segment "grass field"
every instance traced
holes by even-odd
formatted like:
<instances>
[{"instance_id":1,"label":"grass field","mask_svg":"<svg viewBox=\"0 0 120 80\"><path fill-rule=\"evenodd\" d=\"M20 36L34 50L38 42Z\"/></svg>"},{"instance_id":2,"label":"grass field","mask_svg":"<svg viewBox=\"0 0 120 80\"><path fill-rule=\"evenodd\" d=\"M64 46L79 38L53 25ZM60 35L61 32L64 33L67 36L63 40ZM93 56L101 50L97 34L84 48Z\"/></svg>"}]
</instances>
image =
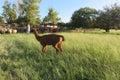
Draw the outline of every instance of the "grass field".
<instances>
[{"instance_id":1,"label":"grass field","mask_svg":"<svg viewBox=\"0 0 120 80\"><path fill-rule=\"evenodd\" d=\"M94 32L96 33L58 33L64 35L66 40L67 41L63 42L63 47L64 51L61 55L61 53L56 53L53 47L48 47L47 51L44 55L41 51L41 45L36 40L33 34L19 34L21 33L9 35L9 34L4 35L0 35L0 80L120 80L120 33L114 34L117 32L107 33L100 33Z\"/></svg>"}]
</instances>

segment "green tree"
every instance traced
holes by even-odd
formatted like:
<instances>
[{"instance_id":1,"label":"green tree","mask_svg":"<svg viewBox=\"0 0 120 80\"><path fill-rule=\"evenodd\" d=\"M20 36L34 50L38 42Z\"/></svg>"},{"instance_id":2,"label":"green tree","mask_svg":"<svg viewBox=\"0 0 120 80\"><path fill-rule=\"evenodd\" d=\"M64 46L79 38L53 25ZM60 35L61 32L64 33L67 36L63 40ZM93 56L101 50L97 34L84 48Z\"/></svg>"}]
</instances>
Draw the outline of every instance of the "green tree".
<instances>
[{"instance_id":1,"label":"green tree","mask_svg":"<svg viewBox=\"0 0 120 80\"><path fill-rule=\"evenodd\" d=\"M93 27L97 16L97 10L92 8L86 7L85 8L81 8L73 13L72 17L71 18L71 22L72 26L76 27L89 28Z\"/></svg>"},{"instance_id":2,"label":"green tree","mask_svg":"<svg viewBox=\"0 0 120 80\"><path fill-rule=\"evenodd\" d=\"M103 29L107 32L111 31L110 30L110 29L115 28L119 28L120 24L120 6L119 6L115 4L113 6L104 8L104 10L100 12L100 13L98 17L96 22L98 27Z\"/></svg>"},{"instance_id":3,"label":"green tree","mask_svg":"<svg viewBox=\"0 0 120 80\"><path fill-rule=\"evenodd\" d=\"M40 1L42 0L23 0L23 5L22 5L24 9L24 14L27 20L27 22L33 25L35 25L38 17L39 17L39 8L38 3L42 2Z\"/></svg>"},{"instance_id":4,"label":"green tree","mask_svg":"<svg viewBox=\"0 0 120 80\"><path fill-rule=\"evenodd\" d=\"M98 18L97 19L96 24L98 27L99 28L103 29L107 32L109 32L109 31L111 28L112 23L111 18L111 14L108 10L108 12L100 12L100 14Z\"/></svg>"},{"instance_id":5,"label":"green tree","mask_svg":"<svg viewBox=\"0 0 120 80\"><path fill-rule=\"evenodd\" d=\"M120 5L115 4L111 7L110 12L112 13L111 17L112 15L113 27L111 28L120 28Z\"/></svg>"},{"instance_id":6,"label":"green tree","mask_svg":"<svg viewBox=\"0 0 120 80\"><path fill-rule=\"evenodd\" d=\"M18 17L22 17L25 16L24 13L25 9L24 11L24 6L21 0L18 0L18 8L17 9Z\"/></svg>"},{"instance_id":7,"label":"green tree","mask_svg":"<svg viewBox=\"0 0 120 80\"><path fill-rule=\"evenodd\" d=\"M51 24L55 25L59 22L57 21L60 21L60 18L58 18L58 13L56 11L55 12L53 8L50 8L47 16L45 16L44 20L43 18L43 23L53 23Z\"/></svg>"},{"instance_id":8,"label":"green tree","mask_svg":"<svg viewBox=\"0 0 120 80\"><path fill-rule=\"evenodd\" d=\"M0 25L4 25L4 23L3 16L0 16Z\"/></svg>"},{"instance_id":9,"label":"green tree","mask_svg":"<svg viewBox=\"0 0 120 80\"><path fill-rule=\"evenodd\" d=\"M57 25L60 27L65 27L66 23L62 22L58 22Z\"/></svg>"},{"instance_id":10,"label":"green tree","mask_svg":"<svg viewBox=\"0 0 120 80\"><path fill-rule=\"evenodd\" d=\"M37 18L36 21L36 25L38 25L39 26L42 22L40 18Z\"/></svg>"},{"instance_id":11,"label":"green tree","mask_svg":"<svg viewBox=\"0 0 120 80\"><path fill-rule=\"evenodd\" d=\"M20 15L17 19L17 21L16 21L18 25L23 26L27 25L29 23L25 23L27 22L27 18L25 17L20 17Z\"/></svg>"},{"instance_id":12,"label":"green tree","mask_svg":"<svg viewBox=\"0 0 120 80\"><path fill-rule=\"evenodd\" d=\"M24 7L25 3L22 1L24 0L18 0L18 6L16 10L16 11L18 15L17 21L16 21L18 25L23 26L27 25L28 23L27 16L26 18L26 14L25 5Z\"/></svg>"},{"instance_id":13,"label":"green tree","mask_svg":"<svg viewBox=\"0 0 120 80\"><path fill-rule=\"evenodd\" d=\"M1 15L3 15L6 22L9 23L15 23L16 21L16 17L17 17L15 9L15 5L14 3L11 7L11 4L7 1L9 0L6 0L3 6L3 14Z\"/></svg>"},{"instance_id":14,"label":"green tree","mask_svg":"<svg viewBox=\"0 0 120 80\"><path fill-rule=\"evenodd\" d=\"M38 3L42 2L40 1L42 0L18 0L18 5L17 12L18 16L17 23L20 25L25 25L29 24L34 25L38 24L38 21L40 24L41 21L39 13L39 8Z\"/></svg>"}]
</instances>

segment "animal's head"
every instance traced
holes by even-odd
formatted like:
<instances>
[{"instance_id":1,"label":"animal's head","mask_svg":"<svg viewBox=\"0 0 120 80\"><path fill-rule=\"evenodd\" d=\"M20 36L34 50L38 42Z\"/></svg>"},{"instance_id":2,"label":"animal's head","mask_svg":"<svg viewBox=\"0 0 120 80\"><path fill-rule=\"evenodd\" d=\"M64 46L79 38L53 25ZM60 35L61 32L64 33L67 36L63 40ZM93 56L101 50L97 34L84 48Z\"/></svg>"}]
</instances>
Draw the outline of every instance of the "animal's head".
<instances>
[{"instance_id":1,"label":"animal's head","mask_svg":"<svg viewBox=\"0 0 120 80\"><path fill-rule=\"evenodd\" d=\"M32 30L36 31L37 30L39 29L37 28L32 28Z\"/></svg>"},{"instance_id":2,"label":"animal's head","mask_svg":"<svg viewBox=\"0 0 120 80\"><path fill-rule=\"evenodd\" d=\"M32 30L37 30L37 28L32 28Z\"/></svg>"},{"instance_id":3,"label":"animal's head","mask_svg":"<svg viewBox=\"0 0 120 80\"><path fill-rule=\"evenodd\" d=\"M38 33L39 29L39 28L34 27L33 29L32 27L32 31L36 33Z\"/></svg>"}]
</instances>

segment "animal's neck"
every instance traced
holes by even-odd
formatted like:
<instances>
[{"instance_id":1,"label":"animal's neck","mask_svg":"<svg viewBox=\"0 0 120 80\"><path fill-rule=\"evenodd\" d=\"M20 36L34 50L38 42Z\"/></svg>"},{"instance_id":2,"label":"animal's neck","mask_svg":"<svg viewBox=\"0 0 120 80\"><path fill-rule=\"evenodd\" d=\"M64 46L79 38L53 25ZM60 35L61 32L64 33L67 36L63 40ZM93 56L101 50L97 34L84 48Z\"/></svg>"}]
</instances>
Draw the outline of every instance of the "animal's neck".
<instances>
[{"instance_id":1,"label":"animal's neck","mask_svg":"<svg viewBox=\"0 0 120 80\"><path fill-rule=\"evenodd\" d=\"M38 31L36 30L34 30L34 34L37 40L38 40L38 37L40 37Z\"/></svg>"}]
</instances>

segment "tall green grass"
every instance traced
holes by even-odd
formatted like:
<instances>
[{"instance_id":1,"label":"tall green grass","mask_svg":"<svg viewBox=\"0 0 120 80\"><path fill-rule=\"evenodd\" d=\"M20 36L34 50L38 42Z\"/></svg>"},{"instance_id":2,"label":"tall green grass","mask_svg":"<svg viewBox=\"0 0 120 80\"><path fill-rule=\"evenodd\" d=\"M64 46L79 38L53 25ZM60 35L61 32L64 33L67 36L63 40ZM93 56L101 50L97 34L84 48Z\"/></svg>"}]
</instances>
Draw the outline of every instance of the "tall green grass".
<instances>
[{"instance_id":1,"label":"tall green grass","mask_svg":"<svg viewBox=\"0 0 120 80\"><path fill-rule=\"evenodd\" d=\"M88 34L80 33L58 33L64 35L66 40L63 42L63 46L64 52L62 53L56 53L53 47L49 46L46 53L42 53L41 50L42 46L37 41L34 36L33 34L26 34L0 35L0 80L119 80L120 78L120 46L119 42L120 40L120 36L118 35L93 34L87 33Z\"/></svg>"}]
</instances>

